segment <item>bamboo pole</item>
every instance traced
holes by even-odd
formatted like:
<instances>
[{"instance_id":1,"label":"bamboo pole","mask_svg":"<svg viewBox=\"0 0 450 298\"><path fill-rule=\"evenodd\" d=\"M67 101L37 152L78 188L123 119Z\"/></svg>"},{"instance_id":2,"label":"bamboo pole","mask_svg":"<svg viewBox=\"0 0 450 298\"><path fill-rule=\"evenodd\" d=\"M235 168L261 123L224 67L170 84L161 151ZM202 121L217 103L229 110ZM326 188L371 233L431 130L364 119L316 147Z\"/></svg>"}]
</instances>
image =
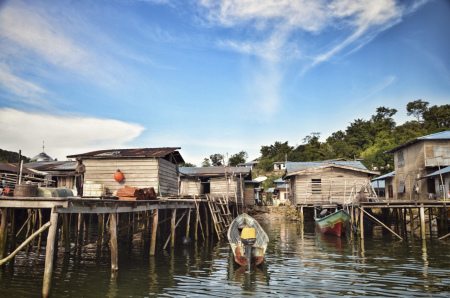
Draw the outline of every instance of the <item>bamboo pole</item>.
<instances>
[{"instance_id":1,"label":"bamboo pole","mask_svg":"<svg viewBox=\"0 0 450 298\"><path fill-rule=\"evenodd\" d=\"M402 240L403 240L403 238L397 234L387 226L380 221L376 218L367 212L363 209L362 210L363 212L361 213L365 213L368 216L373 220L381 225L392 233L396 236Z\"/></svg>"},{"instance_id":2,"label":"bamboo pole","mask_svg":"<svg viewBox=\"0 0 450 298\"><path fill-rule=\"evenodd\" d=\"M111 268L112 272L114 272L118 271L118 253L117 232L117 213L111 213L110 216L110 231L111 239L110 237L111 257Z\"/></svg>"},{"instance_id":3,"label":"bamboo pole","mask_svg":"<svg viewBox=\"0 0 450 298\"><path fill-rule=\"evenodd\" d=\"M45 297L49 297L50 293L52 276L53 270L53 263L55 244L55 240L57 231L58 219L58 214L53 209L51 213L50 223L51 223L47 238L46 254L45 265L43 285L42 296Z\"/></svg>"},{"instance_id":4,"label":"bamboo pole","mask_svg":"<svg viewBox=\"0 0 450 298\"><path fill-rule=\"evenodd\" d=\"M154 216L153 217L153 221L152 232L150 248L150 254L151 256L155 255L156 244L158 223L158 209L155 209L153 212Z\"/></svg>"},{"instance_id":5,"label":"bamboo pole","mask_svg":"<svg viewBox=\"0 0 450 298\"><path fill-rule=\"evenodd\" d=\"M439 238L438 239L438 240L442 240L450 236L450 233L448 233L448 234Z\"/></svg>"},{"instance_id":6,"label":"bamboo pole","mask_svg":"<svg viewBox=\"0 0 450 298\"><path fill-rule=\"evenodd\" d=\"M51 223L50 221L48 222L24 241L18 248L7 257L1 260L0 261L0 266L4 264L14 258L15 255L21 250L38 235L48 228L50 225L51 227Z\"/></svg>"}]
</instances>

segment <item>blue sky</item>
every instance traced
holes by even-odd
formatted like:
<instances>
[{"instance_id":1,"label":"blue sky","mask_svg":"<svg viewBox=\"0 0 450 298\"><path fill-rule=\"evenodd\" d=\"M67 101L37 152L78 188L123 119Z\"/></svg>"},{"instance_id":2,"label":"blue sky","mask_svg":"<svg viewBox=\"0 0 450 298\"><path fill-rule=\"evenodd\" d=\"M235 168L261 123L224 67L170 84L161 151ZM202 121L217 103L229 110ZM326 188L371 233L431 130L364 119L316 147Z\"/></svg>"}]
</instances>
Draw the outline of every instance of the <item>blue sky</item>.
<instances>
[{"instance_id":1,"label":"blue sky","mask_svg":"<svg viewBox=\"0 0 450 298\"><path fill-rule=\"evenodd\" d=\"M19 151L30 157L39 153L45 140L45 152L62 161L67 155L102 149L182 146L181 152L186 161L199 165L205 157L215 153L233 154L245 149L251 159L258 157L261 146L281 140L297 146L310 132L321 132L323 140L336 130L343 130L356 118L369 119L380 105L399 110L394 119L400 124L413 118L406 116L406 103L419 99L428 100L432 106L450 103L450 2L445 0L426 1L362 0L216 0L174 0L36 1L0 1L0 149Z\"/></svg>"}]
</instances>

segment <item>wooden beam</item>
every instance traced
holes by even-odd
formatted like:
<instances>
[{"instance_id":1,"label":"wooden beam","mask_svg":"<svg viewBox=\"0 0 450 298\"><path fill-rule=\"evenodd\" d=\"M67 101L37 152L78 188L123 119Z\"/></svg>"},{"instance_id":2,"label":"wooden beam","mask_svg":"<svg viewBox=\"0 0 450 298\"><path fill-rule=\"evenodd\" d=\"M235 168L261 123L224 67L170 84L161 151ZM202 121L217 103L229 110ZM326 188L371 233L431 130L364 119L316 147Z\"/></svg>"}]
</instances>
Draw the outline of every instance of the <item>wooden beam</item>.
<instances>
[{"instance_id":1,"label":"wooden beam","mask_svg":"<svg viewBox=\"0 0 450 298\"><path fill-rule=\"evenodd\" d=\"M397 234L384 224L376 218L370 214L368 213L363 209L361 209L363 212L364 213L368 216L373 220L381 225L392 233L396 236L402 240L404 239Z\"/></svg>"},{"instance_id":2,"label":"wooden beam","mask_svg":"<svg viewBox=\"0 0 450 298\"><path fill-rule=\"evenodd\" d=\"M424 203L420 204L420 211L419 209L420 215L420 223L421 239L425 239L426 238L425 223L425 218Z\"/></svg>"},{"instance_id":3,"label":"wooden beam","mask_svg":"<svg viewBox=\"0 0 450 298\"><path fill-rule=\"evenodd\" d=\"M50 220L51 225L49 229L47 239L46 254L45 265L43 285L42 296L45 297L49 297L50 293L52 277L53 269L53 262L55 245L55 241L58 223L58 213L55 212L55 210L52 210Z\"/></svg>"},{"instance_id":4,"label":"wooden beam","mask_svg":"<svg viewBox=\"0 0 450 298\"><path fill-rule=\"evenodd\" d=\"M0 233L0 259L3 259L6 254L6 250L7 232L8 210L7 208L6 208L1 208L1 214Z\"/></svg>"},{"instance_id":5,"label":"wooden beam","mask_svg":"<svg viewBox=\"0 0 450 298\"><path fill-rule=\"evenodd\" d=\"M172 211L171 228L171 248L174 248L175 246L175 231L176 225L175 227L176 213L176 209L173 209Z\"/></svg>"}]
</instances>

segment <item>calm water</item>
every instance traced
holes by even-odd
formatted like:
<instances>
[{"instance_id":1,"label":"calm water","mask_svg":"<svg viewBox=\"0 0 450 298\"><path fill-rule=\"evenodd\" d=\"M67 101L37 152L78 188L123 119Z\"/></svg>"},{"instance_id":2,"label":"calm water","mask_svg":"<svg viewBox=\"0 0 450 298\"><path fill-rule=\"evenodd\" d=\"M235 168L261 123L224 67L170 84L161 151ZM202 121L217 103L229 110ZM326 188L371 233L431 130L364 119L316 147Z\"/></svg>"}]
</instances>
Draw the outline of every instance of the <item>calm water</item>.
<instances>
[{"instance_id":1,"label":"calm water","mask_svg":"<svg viewBox=\"0 0 450 298\"><path fill-rule=\"evenodd\" d=\"M297 223L264 219L261 224L271 238L264 264L250 274L246 274L243 268L235 265L227 242L209 241L187 248L162 251L155 257L148 257L148 245L143 243L139 234L133 235L133 246L126 242L126 236L121 236L119 244L119 273L111 277L109 250L98 250L95 245L87 246L77 253L59 255L54 271L52 289L53 297L155 297L204 296L229 297L244 296L267 297L304 296L329 297L340 296L355 296L450 297L450 242L427 241L425 248L420 241L400 242L388 236L383 239L366 238L363 247L354 239L317 235L312 225L302 227ZM40 297L44 266L44 249L38 254L31 252L26 260L22 254L17 258L14 266L9 265L0 269L0 297Z\"/></svg>"}]
</instances>

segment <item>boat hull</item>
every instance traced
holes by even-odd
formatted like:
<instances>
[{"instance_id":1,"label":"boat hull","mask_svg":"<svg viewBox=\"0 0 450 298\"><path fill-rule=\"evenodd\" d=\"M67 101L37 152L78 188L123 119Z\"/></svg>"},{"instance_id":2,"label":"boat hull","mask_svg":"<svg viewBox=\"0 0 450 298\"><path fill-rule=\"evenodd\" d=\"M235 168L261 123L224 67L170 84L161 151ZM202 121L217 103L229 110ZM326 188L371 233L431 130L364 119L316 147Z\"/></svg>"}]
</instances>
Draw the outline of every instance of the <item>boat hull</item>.
<instances>
[{"instance_id":1,"label":"boat hull","mask_svg":"<svg viewBox=\"0 0 450 298\"><path fill-rule=\"evenodd\" d=\"M344 235L348 225L350 221L350 216L347 212L343 210L338 211L322 218L316 218L315 220L317 229L322 233L326 234L330 234L338 236Z\"/></svg>"},{"instance_id":2,"label":"boat hull","mask_svg":"<svg viewBox=\"0 0 450 298\"><path fill-rule=\"evenodd\" d=\"M240 226L244 226L254 228L256 232L256 241L251 250L251 255L250 266L256 266L262 263L264 259L264 255L269 241L268 237L257 221L247 214L241 214L232 222L229 228L227 236L234 256L235 261L242 266L247 266L247 256L245 253L245 247L243 242L240 236Z\"/></svg>"}]
</instances>

